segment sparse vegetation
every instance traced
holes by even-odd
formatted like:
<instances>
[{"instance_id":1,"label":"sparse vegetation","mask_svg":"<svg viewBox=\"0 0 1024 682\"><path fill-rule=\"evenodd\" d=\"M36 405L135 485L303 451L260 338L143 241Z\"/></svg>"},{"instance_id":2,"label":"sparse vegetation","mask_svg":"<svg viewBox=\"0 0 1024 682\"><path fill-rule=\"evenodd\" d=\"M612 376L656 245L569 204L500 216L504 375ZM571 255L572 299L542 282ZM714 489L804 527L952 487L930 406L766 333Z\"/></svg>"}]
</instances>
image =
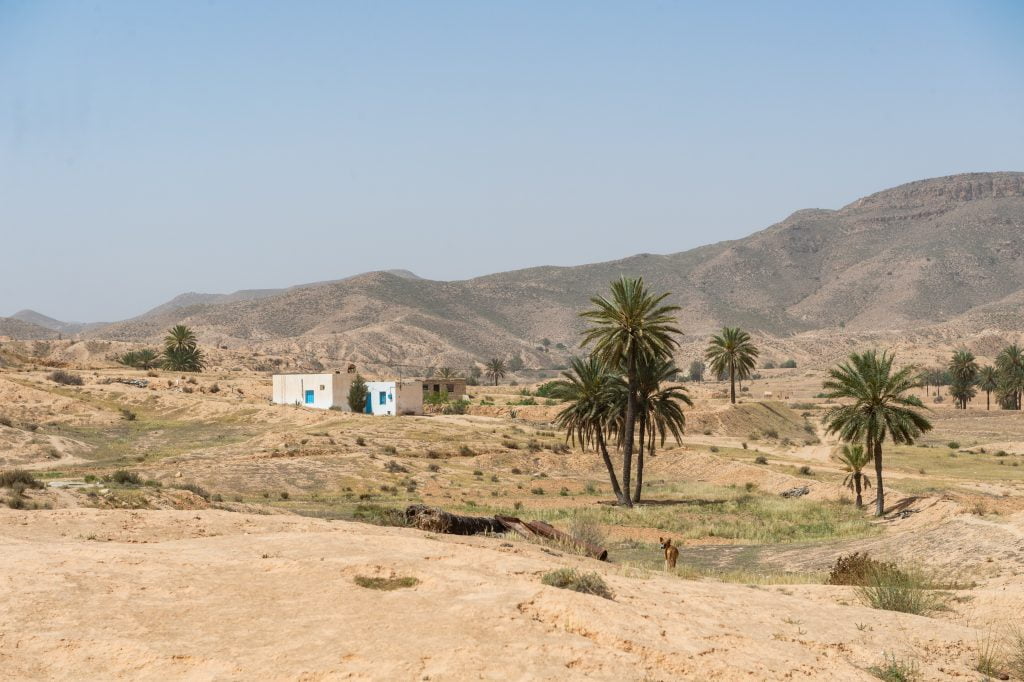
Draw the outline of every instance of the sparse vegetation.
<instances>
[{"instance_id":1,"label":"sparse vegetation","mask_svg":"<svg viewBox=\"0 0 1024 682\"><path fill-rule=\"evenodd\" d=\"M582 573L572 568L562 568L544 574L541 581L545 585L571 590L587 594L599 596L610 600L615 597L608 586L598 573Z\"/></svg>"},{"instance_id":2,"label":"sparse vegetation","mask_svg":"<svg viewBox=\"0 0 1024 682\"><path fill-rule=\"evenodd\" d=\"M50 373L47 377L53 382L64 385L81 386L85 383L80 375L58 369Z\"/></svg>"},{"instance_id":3,"label":"sparse vegetation","mask_svg":"<svg viewBox=\"0 0 1024 682\"><path fill-rule=\"evenodd\" d=\"M406 588L410 588L415 586L420 583L417 578L408 576L390 577L373 577L358 575L354 578L354 582L361 587L374 590L389 591Z\"/></svg>"}]
</instances>

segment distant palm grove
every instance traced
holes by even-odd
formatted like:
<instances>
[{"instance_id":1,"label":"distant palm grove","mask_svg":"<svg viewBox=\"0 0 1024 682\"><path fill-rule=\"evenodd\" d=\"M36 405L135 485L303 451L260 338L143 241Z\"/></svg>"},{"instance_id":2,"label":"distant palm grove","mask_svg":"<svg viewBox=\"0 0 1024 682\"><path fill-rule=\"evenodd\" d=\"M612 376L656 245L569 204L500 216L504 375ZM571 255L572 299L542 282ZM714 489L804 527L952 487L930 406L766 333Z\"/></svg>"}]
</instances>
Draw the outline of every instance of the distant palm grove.
<instances>
[{"instance_id":1,"label":"distant palm grove","mask_svg":"<svg viewBox=\"0 0 1024 682\"><path fill-rule=\"evenodd\" d=\"M198 346L197 338L194 332L184 325L177 325L168 330L164 340L164 347L162 353L151 349L143 349L136 351L130 351L117 358L121 364L141 369L154 369L159 368L182 372L201 372L205 367L205 358Z\"/></svg>"}]
</instances>

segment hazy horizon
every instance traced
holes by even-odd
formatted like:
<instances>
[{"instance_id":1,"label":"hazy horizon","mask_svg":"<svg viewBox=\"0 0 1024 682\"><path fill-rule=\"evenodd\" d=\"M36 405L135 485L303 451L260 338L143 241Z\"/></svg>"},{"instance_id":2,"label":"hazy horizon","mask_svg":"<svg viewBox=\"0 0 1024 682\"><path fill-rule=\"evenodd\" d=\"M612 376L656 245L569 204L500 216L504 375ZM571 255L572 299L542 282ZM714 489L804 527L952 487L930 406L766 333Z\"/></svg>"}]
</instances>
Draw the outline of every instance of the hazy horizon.
<instances>
[{"instance_id":1,"label":"hazy horizon","mask_svg":"<svg viewBox=\"0 0 1024 682\"><path fill-rule=\"evenodd\" d=\"M821 3L686 5L401 3L367 5L242 3L173 4L0 2L0 214L6 257L0 275L0 316L27 308L67 321L114 321L139 314L184 292L227 293L338 279L373 270L406 269L428 279L453 280L542 265L571 266L647 253L671 253L754 233L803 208L838 208L862 196L910 181L959 173L1024 170L1024 43L1024 6L1012 2L831 5Z\"/></svg>"}]
</instances>

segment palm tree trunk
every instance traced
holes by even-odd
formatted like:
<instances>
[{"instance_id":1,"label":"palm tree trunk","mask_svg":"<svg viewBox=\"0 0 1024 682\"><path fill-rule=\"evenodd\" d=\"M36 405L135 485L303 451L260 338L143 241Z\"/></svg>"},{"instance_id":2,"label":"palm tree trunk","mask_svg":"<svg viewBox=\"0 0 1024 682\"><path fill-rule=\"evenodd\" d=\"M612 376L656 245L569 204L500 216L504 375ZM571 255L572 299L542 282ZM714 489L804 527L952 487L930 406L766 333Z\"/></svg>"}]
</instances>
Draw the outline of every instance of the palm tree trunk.
<instances>
[{"instance_id":1,"label":"palm tree trunk","mask_svg":"<svg viewBox=\"0 0 1024 682\"><path fill-rule=\"evenodd\" d=\"M642 414L639 420L640 424L639 429L639 438L637 462L637 475L633 500L634 503L639 503L641 499L643 480L645 435L646 421L646 417Z\"/></svg>"},{"instance_id":2,"label":"palm tree trunk","mask_svg":"<svg viewBox=\"0 0 1024 682\"><path fill-rule=\"evenodd\" d=\"M731 403L734 404L736 403L735 380L735 375L734 370L730 365L730 385L731 383L730 391L730 395Z\"/></svg>"},{"instance_id":3,"label":"palm tree trunk","mask_svg":"<svg viewBox=\"0 0 1024 682\"><path fill-rule=\"evenodd\" d=\"M884 495L882 473L882 454L881 441L872 444L873 448L876 479L876 516L880 517L884 515Z\"/></svg>"},{"instance_id":4,"label":"palm tree trunk","mask_svg":"<svg viewBox=\"0 0 1024 682\"><path fill-rule=\"evenodd\" d=\"M596 437L598 448L607 469L612 487L613 493L620 504L623 502L623 496L613 464L608 453L603 434L599 431Z\"/></svg>"},{"instance_id":5,"label":"palm tree trunk","mask_svg":"<svg viewBox=\"0 0 1024 682\"><path fill-rule=\"evenodd\" d=\"M863 506L862 494L861 477L862 475L860 471L856 471L854 474L854 478L856 498L856 507L860 510Z\"/></svg>"},{"instance_id":6,"label":"palm tree trunk","mask_svg":"<svg viewBox=\"0 0 1024 682\"><path fill-rule=\"evenodd\" d=\"M637 384L636 358L630 358L627 368L627 400L623 439L623 467L622 474L623 488L626 492L625 498L626 506L633 506L629 496L634 440L637 402L636 398Z\"/></svg>"},{"instance_id":7,"label":"palm tree trunk","mask_svg":"<svg viewBox=\"0 0 1024 682\"><path fill-rule=\"evenodd\" d=\"M990 410L990 391L986 390L986 411Z\"/></svg>"}]
</instances>

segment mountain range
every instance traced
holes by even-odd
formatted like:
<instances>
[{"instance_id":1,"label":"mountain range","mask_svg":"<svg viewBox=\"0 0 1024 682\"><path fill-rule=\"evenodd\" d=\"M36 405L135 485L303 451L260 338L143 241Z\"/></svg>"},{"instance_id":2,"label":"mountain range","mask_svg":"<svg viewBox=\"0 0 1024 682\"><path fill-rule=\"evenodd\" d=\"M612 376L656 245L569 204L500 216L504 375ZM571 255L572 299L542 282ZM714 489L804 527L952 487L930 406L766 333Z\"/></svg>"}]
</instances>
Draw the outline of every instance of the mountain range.
<instances>
[{"instance_id":1,"label":"mountain range","mask_svg":"<svg viewBox=\"0 0 1024 682\"><path fill-rule=\"evenodd\" d=\"M749 236L669 255L641 254L614 261L571 267L537 267L451 282L424 280L406 271L374 272L334 281L300 285L286 289L247 290L229 294L184 294L128 321L76 327L27 310L13 316L22 327L13 331L11 318L0 318L0 335L25 336L26 327L103 339L153 342L172 324L183 323L195 328L204 342L231 347L251 346L280 351L307 350L375 362L452 362L512 353L537 354L541 338L573 346L582 325L577 313L621 275L643 276L653 290L673 292L669 300L681 307L680 325L688 335L701 336L723 325L735 325L778 338L818 330L843 330L847 333L895 332L947 325L1012 331L1022 329L1024 294L1024 172L963 174L914 182L863 197L837 210L806 209Z\"/></svg>"}]
</instances>

